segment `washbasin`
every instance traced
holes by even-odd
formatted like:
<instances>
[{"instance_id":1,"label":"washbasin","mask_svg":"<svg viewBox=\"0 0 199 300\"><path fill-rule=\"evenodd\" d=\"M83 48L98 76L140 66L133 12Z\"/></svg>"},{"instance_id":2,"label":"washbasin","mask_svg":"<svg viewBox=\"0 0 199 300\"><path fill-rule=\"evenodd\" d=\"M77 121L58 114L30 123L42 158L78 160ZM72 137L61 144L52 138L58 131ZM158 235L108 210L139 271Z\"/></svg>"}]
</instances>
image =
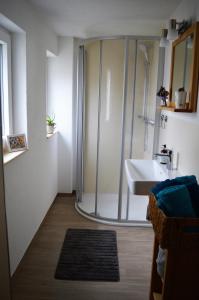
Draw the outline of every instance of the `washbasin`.
<instances>
[{"instance_id":1,"label":"washbasin","mask_svg":"<svg viewBox=\"0 0 199 300\"><path fill-rule=\"evenodd\" d=\"M166 167L161 166L159 162L156 160L146 160L132 159L129 159L125 160L125 169L129 188L130 192L137 195L149 195L151 188L157 184L157 183L165 180L169 178L171 179L172 178L176 177L176 172L169 171L164 168Z\"/></svg>"}]
</instances>

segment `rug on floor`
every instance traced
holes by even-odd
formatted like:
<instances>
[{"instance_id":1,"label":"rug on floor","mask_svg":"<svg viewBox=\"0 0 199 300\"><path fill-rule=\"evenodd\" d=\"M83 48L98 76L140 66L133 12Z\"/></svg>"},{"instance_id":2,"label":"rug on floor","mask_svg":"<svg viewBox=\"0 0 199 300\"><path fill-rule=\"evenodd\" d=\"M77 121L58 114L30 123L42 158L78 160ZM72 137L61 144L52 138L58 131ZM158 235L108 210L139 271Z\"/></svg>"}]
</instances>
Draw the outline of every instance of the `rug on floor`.
<instances>
[{"instance_id":1,"label":"rug on floor","mask_svg":"<svg viewBox=\"0 0 199 300\"><path fill-rule=\"evenodd\" d=\"M66 233L62 248L57 267L55 274L55 279L76 280L99 281L119 281L119 267L117 249L117 243L116 232L111 230L103 230L81 229L68 229Z\"/></svg>"}]
</instances>

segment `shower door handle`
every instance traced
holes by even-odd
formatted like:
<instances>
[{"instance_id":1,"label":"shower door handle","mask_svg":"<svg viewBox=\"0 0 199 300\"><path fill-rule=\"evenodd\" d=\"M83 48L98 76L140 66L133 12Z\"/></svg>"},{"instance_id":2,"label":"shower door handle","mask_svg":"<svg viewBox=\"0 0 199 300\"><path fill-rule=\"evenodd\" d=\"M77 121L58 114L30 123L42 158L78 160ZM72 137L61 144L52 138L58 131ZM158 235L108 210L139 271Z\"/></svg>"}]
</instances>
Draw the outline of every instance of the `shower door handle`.
<instances>
[{"instance_id":1,"label":"shower door handle","mask_svg":"<svg viewBox=\"0 0 199 300\"><path fill-rule=\"evenodd\" d=\"M141 115L138 115L139 120L140 119L143 119L144 123L147 124L154 126L155 126L155 121L151 119L148 119L148 118Z\"/></svg>"}]
</instances>

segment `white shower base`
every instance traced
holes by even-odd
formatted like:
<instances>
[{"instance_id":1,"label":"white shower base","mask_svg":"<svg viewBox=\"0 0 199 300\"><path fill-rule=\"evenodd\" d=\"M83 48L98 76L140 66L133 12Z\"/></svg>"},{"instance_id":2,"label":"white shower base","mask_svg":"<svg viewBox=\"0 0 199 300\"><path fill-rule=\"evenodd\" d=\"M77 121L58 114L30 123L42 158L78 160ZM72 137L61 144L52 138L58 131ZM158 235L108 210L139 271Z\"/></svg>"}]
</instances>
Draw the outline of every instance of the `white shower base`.
<instances>
[{"instance_id":1,"label":"white shower base","mask_svg":"<svg viewBox=\"0 0 199 300\"><path fill-rule=\"evenodd\" d=\"M84 193L82 197L82 201L78 203L77 208L79 207L81 211L86 213L96 220L99 216L102 222L102 218L106 219L110 219L112 221L117 223L118 213L118 194L104 193L98 194L98 207L97 211L98 215L97 217L94 216L95 206L95 193ZM129 208L128 221L134 222L137 224L141 222L145 225L149 224L146 219L146 214L148 202L148 196L144 196L130 195L129 204ZM122 221L124 222L126 219L127 198L125 194L123 194L122 203Z\"/></svg>"}]
</instances>

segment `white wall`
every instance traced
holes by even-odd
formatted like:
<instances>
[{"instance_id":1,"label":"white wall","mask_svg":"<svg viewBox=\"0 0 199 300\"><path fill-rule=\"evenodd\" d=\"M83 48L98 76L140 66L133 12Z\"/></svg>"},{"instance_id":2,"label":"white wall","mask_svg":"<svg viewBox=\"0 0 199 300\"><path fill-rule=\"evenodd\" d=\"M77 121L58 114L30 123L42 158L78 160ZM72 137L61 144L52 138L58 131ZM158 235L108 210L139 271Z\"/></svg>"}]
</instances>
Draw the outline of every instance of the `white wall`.
<instances>
[{"instance_id":1,"label":"white wall","mask_svg":"<svg viewBox=\"0 0 199 300\"><path fill-rule=\"evenodd\" d=\"M72 38L59 37L58 42L58 56L55 58L50 58L48 64L48 74L49 82L48 93L49 103L53 100L55 101L54 110L57 125L58 135L58 191L61 193L71 193L73 189L73 160L75 160L75 155L73 147L75 133L75 129L73 126L73 62L74 40Z\"/></svg>"},{"instance_id":2,"label":"white wall","mask_svg":"<svg viewBox=\"0 0 199 300\"><path fill-rule=\"evenodd\" d=\"M46 114L46 51L47 49L56 54L57 52L57 39L54 33L50 31L39 17L25 1L21 0L7 0L5 1L0 1L0 12L19 27L21 27L26 34L26 72L24 82L27 84L26 89L21 89L26 93L27 109L27 129L29 146L29 150L24 154L6 165L4 169L5 175L5 181L6 203L9 241L11 270L12 274L14 272L39 226L58 191L57 174L57 135L48 140L46 138L46 126L45 122ZM0 22L4 24L12 24L2 17ZM22 118L26 110L21 110ZM20 86L20 77L16 84ZM12 28L17 27L13 25Z\"/></svg>"},{"instance_id":3,"label":"white wall","mask_svg":"<svg viewBox=\"0 0 199 300\"><path fill-rule=\"evenodd\" d=\"M168 115L168 123L165 129L160 129L160 145L166 143L168 147L174 150L174 155L179 152L179 171L183 174L193 174L197 175L199 180L199 166L198 162L199 144L198 134L199 128L199 102L198 105L198 112L189 114L183 113L163 112ZM192 18L194 20L199 20L199 4L198 0L183 0L179 6L176 10L172 15L171 18L176 18L178 22L186 19ZM164 79L164 84L167 90L169 89L170 74L171 60L171 44L170 47L166 49L165 70Z\"/></svg>"},{"instance_id":4,"label":"white wall","mask_svg":"<svg viewBox=\"0 0 199 300\"><path fill-rule=\"evenodd\" d=\"M75 38L74 37L74 42L73 61L73 114L72 118L73 118L72 124L73 132L73 190L76 190L76 168L77 170L76 159L77 155L76 148L77 136L76 138L77 128L77 120L76 116L77 112L77 105L78 89L77 70L78 66L78 62L79 46L79 39Z\"/></svg>"}]
</instances>

